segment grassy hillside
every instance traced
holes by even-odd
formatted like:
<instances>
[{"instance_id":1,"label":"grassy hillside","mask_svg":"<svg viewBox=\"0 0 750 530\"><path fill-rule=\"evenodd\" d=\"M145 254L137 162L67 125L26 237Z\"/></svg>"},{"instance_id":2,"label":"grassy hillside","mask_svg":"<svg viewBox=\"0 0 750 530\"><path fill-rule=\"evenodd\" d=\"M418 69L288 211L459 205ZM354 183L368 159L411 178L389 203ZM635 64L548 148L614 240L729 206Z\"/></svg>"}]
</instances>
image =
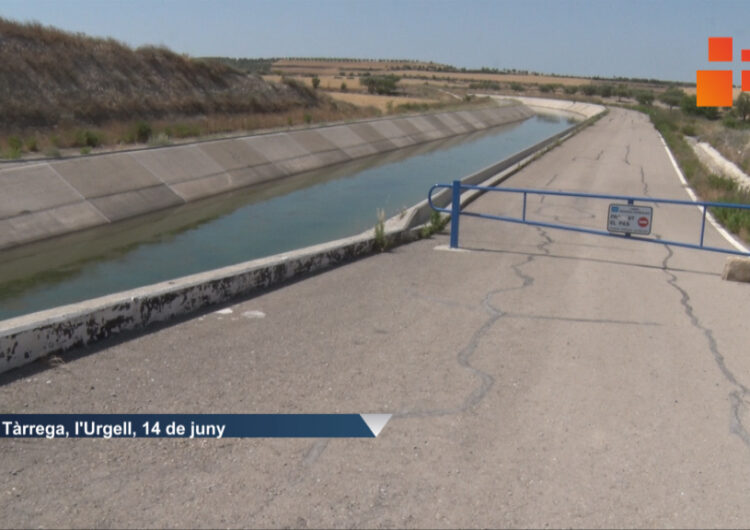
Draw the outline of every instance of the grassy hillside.
<instances>
[{"instance_id":1,"label":"grassy hillside","mask_svg":"<svg viewBox=\"0 0 750 530\"><path fill-rule=\"evenodd\" d=\"M0 126L6 131L19 128L53 126L67 121L94 124L123 119L153 119L172 115L187 116L202 114L248 112L273 112L301 106L315 106L318 102L315 93L298 85L273 84L220 63L194 60L163 48L145 47L134 50L114 40L99 39L65 32L36 24L20 24L0 18Z\"/></svg>"}]
</instances>

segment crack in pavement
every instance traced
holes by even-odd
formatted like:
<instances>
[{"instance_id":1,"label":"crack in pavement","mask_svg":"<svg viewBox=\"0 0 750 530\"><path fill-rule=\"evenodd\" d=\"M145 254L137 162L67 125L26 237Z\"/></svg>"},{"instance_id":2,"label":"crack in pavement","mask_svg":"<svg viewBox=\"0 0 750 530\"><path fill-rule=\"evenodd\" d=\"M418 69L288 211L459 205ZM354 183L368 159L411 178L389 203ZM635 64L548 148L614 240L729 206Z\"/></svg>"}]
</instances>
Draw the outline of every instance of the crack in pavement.
<instances>
[{"instance_id":1,"label":"crack in pavement","mask_svg":"<svg viewBox=\"0 0 750 530\"><path fill-rule=\"evenodd\" d=\"M558 174L554 174L551 178L545 185L545 187L549 187L552 183L554 181L555 181L558 176Z\"/></svg>"},{"instance_id":2,"label":"crack in pavement","mask_svg":"<svg viewBox=\"0 0 750 530\"><path fill-rule=\"evenodd\" d=\"M488 393L496 381L492 375L473 366L470 361L487 332L506 314L491 304L491 297L501 293L524 289L534 284L534 278L524 273L520 268L534 261L536 255L527 255L525 260L511 266L517 277L523 281L521 286L499 288L486 293L481 304L488 316L487 320L474 332L466 345L457 353L456 360L459 365L473 374L478 379L479 383L458 407L440 409L407 411L393 413L391 420L414 418L436 417L463 413L476 407ZM254 520L267 509L280 497L307 478L308 472L327 448L328 440L318 440L309 447L299 463L269 491L269 495L256 510L250 514L250 520ZM544 241L535 247L544 254L549 255L547 247L552 241L543 229L536 228ZM445 299L439 301L445 303Z\"/></svg>"},{"instance_id":3,"label":"crack in pavement","mask_svg":"<svg viewBox=\"0 0 750 530\"><path fill-rule=\"evenodd\" d=\"M526 289L534 283L534 278L520 269L535 260L535 255L528 255L524 261L511 265L511 269L522 282L521 286L500 288L492 290L486 293L481 303L488 317L482 325L474 331L467 344L457 353L456 360L459 365L473 374L478 379L479 383L459 406L451 408L445 408L426 410L401 411L393 414L392 420L410 418L419 418L452 415L462 413L474 408L483 400L494 384L495 380L492 375L473 366L471 360L483 338L496 323L507 314L492 304L491 300L496 294ZM546 247L553 241L542 228L537 227L537 230L544 241L536 246L540 252L548 255L549 251Z\"/></svg>"},{"instance_id":4,"label":"crack in pavement","mask_svg":"<svg viewBox=\"0 0 750 530\"><path fill-rule=\"evenodd\" d=\"M724 378L736 388L730 392L730 432L738 436L746 446L750 449L750 433L742 421L741 412L746 406L745 399L750 391L746 385L739 381L733 372L727 367L725 358L719 350L717 342L711 329L704 326L696 315L688 292L679 285L677 276L668 269L668 263L675 253L669 245L664 245L668 252L662 263L662 269L668 278L667 283L673 287L681 296L680 302L686 315L694 328L700 331L705 337L714 360Z\"/></svg>"},{"instance_id":5,"label":"crack in pavement","mask_svg":"<svg viewBox=\"0 0 750 530\"><path fill-rule=\"evenodd\" d=\"M629 159L630 147L629 143L627 146L626 144L626 150L624 160L625 164L629 166L631 165Z\"/></svg>"},{"instance_id":6,"label":"crack in pavement","mask_svg":"<svg viewBox=\"0 0 750 530\"><path fill-rule=\"evenodd\" d=\"M648 185L645 179L645 173L643 167L644 166L640 166L640 171L642 188L643 188L642 192L644 196L649 196L649 192ZM656 203L655 206L658 207L660 203Z\"/></svg>"},{"instance_id":7,"label":"crack in pavement","mask_svg":"<svg viewBox=\"0 0 750 530\"><path fill-rule=\"evenodd\" d=\"M476 407L489 392L495 382L495 378L490 374L473 366L471 361L483 338L500 319L508 315L498 308L492 305L491 298L500 293L526 289L534 283L534 278L520 270L526 265L534 261L537 255L527 255L524 261L511 265L516 276L523 283L519 286L498 288L487 292L481 302L481 306L489 316L472 335L468 342L456 355L456 363L477 378L479 383L463 401L460 405L450 408L396 412L392 416L391 420L414 418L436 417L463 413ZM275 487L269 490L269 494L259 507L250 514L250 519L254 520L267 509L280 497L307 478L309 470L326 450L329 440L318 440L309 447L299 463L283 478L278 481ZM538 232L543 241L536 246L540 253L547 256L551 253L547 247L554 242L543 229L536 227ZM432 302L449 303L449 301L432 298Z\"/></svg>"}]
</instances>

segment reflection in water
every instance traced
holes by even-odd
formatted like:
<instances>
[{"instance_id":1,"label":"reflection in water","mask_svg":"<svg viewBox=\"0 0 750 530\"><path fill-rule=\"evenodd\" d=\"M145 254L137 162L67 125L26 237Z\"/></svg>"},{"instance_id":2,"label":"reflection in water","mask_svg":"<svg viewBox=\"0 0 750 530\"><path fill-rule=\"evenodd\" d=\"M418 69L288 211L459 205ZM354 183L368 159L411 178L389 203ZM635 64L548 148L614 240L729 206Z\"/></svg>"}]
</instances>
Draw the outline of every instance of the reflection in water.
<instances>
[{"instance_id":1,"label":"reflection in water","mask_svg":"<svg viewBox=\"0 0 750 530\"><path fill-rule=\"evenodd\" d=\"M0 319L6 318L278 253L358 233L375 225L377 208L383 208L389 216L425 198L429 186L469 174L523 149L570 126L570 121L535 117L523 122L390 152L302 174L105 226L3 251L0 264Z\"/></svg>"}]
</instances>

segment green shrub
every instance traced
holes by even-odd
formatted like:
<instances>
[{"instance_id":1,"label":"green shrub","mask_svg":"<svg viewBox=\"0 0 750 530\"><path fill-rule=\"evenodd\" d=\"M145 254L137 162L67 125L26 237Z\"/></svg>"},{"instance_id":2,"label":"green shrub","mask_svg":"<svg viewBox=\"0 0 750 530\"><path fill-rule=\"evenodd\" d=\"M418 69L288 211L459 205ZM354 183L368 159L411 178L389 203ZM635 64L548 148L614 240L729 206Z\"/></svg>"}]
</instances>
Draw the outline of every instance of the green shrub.
<instances>
[{"instance_id":1,"label":"green shrub","mask_svg":"<svg viewBox=\"0 0 750 530\"><path fill-rule=\"evenodd\" d=\"M76 147L88 147L92 148L97 147L103 143L103 137L101 133L87 129L85 130L80 130L76 131L73 145Z\"/></svg>"},{"instance_id":2,"label":"green shrub","mask_svg":"<svg viewBox=\"0 0 750 530\"><path fill-rule=\"evenodd\" d=\"M575 94L578 91L579 87L575 85L564 86L564 92L569 95Z\"/></svg>"},{"instance_id":3,"label":"green shrub","mask_svg":"<svg viewBox=\"0 0 750 530\"><path fill-rule=\"evenodd\" d=\"M669 106L670 110L671 108L679 106L686 94L679 88L675 87L671 87L660 94L658 99L665 104Z\"/></svg>"},{"instance_id":4,"label":"green shrub","mask_svg":"<svg viewBox=\"0 0 750 530\"><path fill-rule=\"evenodd\" d=\"M6 153L5 156L8 160L9 159L13 160L21 158L21 150L16 148L11 147Z\"/></svg>"},{"instance_id":5,"label":"green shrub","mask_svg":"<svg viewBox=\"0 0 750 530\"><path fill-rule=\"evenodd\" d=\"M601 95L603 97L611 97L614 91L612 86L607 84L603 84L596 87L596 89L597 93Z\"/></svg>"},{"instance_id":6,"label":"green shrub","mask_svg":"<svg viewBox=\"0 0 750 530\"><path fill-rule=\"evenodd\" d=\"M167 136L177 138L195 137L201 135L201 131L199 126L194 124L190 124L178 123L173 126L166 129L165 132Z\"/></svg>"},{"instance_id":7,"label":"green shrub","mask_svg":"<svg viewBox=\"0 0 750 530\"><path fill-rule=\"evenodd\" d=\"M740 127L740 123L734 115L727 113L722 120L723 125L726 127L735 129Z\"/></svg>"},{"instance_id":8,"label":"green shrub","mask_svg":"<svg viewBox=\"0 0 750 530\"><path fill-rule=\"evenodd\" d=\"M30 152L38 152L39 148L38 147L38 142L36 137L32 135L32 137L26 139L25 146L26 144L26 149Z\"/></svg>"},{"instance_id":9,"label":"green shrub","mask_svg":"<svg viewBox=\"0 0 750 530\"><path fill-rule=\"evenodd\" d=\"M303 119L306 124L310 124L312 122L312 118L311 114L307 113L306 112L303 116Z\"/></svg>"},{"instance_id":10,"label":"green shrub","mask_svg":"<svg viewBox=\"0 0 750 530\"><path fill-rule=\"evenodd\" d=\"M585 95L590 96L596 95L598 91L596 86L592 84L582 85L581 90Z\"/></svg>"},{"instance_id":11,"label":"green shrub","mask_svg":"<svg viewBox=\"0 0 750 530\"><path fill-rule=\"evenodd\" d=\"M654 94L650 91L643 90L636 93L635 96L639 104L649 106L652 104L655 98Z\"/></svg>"},{"instance_id":12,"label":"green shrub","mask_svg":"<svg viewBox=\"0 0 750 530\"><path fill-rule=\"evenodd\" d=\"M681 131L684 135L689 136L693 136L693 137L697 135L694 125L690 124L686 124L682 126Z\"/></svg>"},{"instance_id":13,"label":"green shrub","mask_svg":"<svg viewBox=\"0 0 750 530\"><path fill-rule=\"evenodd\" d=\"M362 86L366 86L368 90L368 93L375 93L383 95L388 95L396 93L397 89L397 84L400 80L400 78L394 75L385 75L373 76L368 74L359 78L359 82Z\"/></svg>"},{"instance_id":14,"label":"green shrub","mask_svg":"<svg viewBox=\"0 0 750 530\"><path fill-rule=\"evenodd\" d=\"M525 89L524 85L520 83L516 82L512 82L510 85L510 88L515 91L524 91Z\"/></svg>"},{"instance_id":15,"label":"green shrub","mask_svg":"<svg viewBox=\"0 0 750 530\"><path fill-rule=\"evenodd\" d=\"M722 176L718 176L714 174L708 174L708 180L709 184L712 188L726 192L735 192L738 188L737 184L734 180Z\"/></svg>"},{"instance_id":16,"label":"green shrub","mask_svg":"<svg viewBox=\"0 0 750 530\"><path fill-rule=\"evenodd\" d=\"M133 139L139 143L147 143L152 135L153 131L152 126L148 122L142 121L137 121L133 126Z\"/></svg>"},{"instance_id":17,"label":"green shrub","mask_svg":"<svg viewBox=\"0 0 750 530\"><path fill-rule=\"evenodd\" d=\"M14 135L9 137L7 141L9 149L12 151L20 151L22 147L22 143L21 139L17 136Z\"/></svg>"}]
</instances>

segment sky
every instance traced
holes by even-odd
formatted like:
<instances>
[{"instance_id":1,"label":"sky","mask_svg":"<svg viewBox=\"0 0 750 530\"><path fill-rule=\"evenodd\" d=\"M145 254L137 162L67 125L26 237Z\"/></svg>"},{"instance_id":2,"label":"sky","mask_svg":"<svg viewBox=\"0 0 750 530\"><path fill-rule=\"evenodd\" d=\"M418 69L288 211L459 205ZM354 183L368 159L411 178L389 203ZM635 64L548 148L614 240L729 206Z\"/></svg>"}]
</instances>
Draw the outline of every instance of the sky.
<instances>
[{"instance_id":1,"label":"sky","mask_svg":"<svg viewBox=\"0 0 750 530\"><path fill-rule=\"evenodd\" d=\"M160 45L191 56L267 57L344 57L424 60L471 68L510 68L548 73L589 76L654 78L666 80L694 82L696 69L733 69L735 84L740 83L740 49L750 47L750 1L746 0L622 0L325 0L0 0L0 17L23 22L32 21L94 36L112 37L131 46ZM734 62L730 63L708 63L707 38L713 36L734 37Z\"/></svg>"}]
</instances>

